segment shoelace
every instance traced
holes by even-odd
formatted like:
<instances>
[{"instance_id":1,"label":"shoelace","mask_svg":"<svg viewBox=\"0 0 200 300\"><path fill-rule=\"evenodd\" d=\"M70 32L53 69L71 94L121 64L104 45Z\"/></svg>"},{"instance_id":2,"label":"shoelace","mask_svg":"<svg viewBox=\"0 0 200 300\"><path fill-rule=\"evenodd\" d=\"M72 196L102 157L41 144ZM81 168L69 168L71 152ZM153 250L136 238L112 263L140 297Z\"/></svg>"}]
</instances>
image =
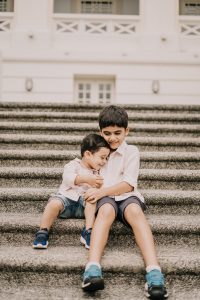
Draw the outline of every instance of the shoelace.
<instances>
[{"instance_id":1,"label":"shoelace","mask_svg":"<svg viewBox=\"0 0 200 300\"><path fill-rule=\"evenodd\" d=\"M160 271L156 270L153 270L147 274L147 281L149 286L155 285L157 286L164 285L164 277L162 273Z\"/></svg>"},{"instance_id":2,"label":"shoelace","mask_svg":"<svg viewBox=\"0 0 200 300\"><path fill-rule=\"evenodd\" d=\"M93 265L89 267L87 271L86 269L86 273L90 276L95 277L97 277L101 276L101 271L97 266Z\"/></svg>"},{"instance_id":3,"label":"shoelace","mask_svg":"<svg viewBox=\"0 0 200 300\"><path fill-rule=\"evenodd\" d=\"M43 232L39 232L36 234L36 238L38 242L40 242L48 239L48 233L46 232L47 233Z\"/></svg>"}]
</instances>

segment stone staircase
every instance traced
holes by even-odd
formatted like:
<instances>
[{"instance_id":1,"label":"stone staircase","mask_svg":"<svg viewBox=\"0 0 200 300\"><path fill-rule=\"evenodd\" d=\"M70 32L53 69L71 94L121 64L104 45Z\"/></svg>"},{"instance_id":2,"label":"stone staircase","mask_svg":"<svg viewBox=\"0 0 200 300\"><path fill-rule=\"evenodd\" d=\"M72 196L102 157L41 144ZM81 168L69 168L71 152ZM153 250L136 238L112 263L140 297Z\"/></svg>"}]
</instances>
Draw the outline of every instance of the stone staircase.
<instances>
[{"instance_id":1,"label":"stone staircase","mask_svg":"<svg viewBox=\"0 0 200 300\"><path fill-rule=\"evenodd\" d=\"M0 175L0 232L1 236L0 257L0 299L132 299L144 299L144 269L142 259L129 229L116 222L112 229L109 241L102 262L106 286L104 290L89 295L83 292L80 287L82 275L88 252L78 243L83 220L57 220L52 230L49 247L46 251L35 251L31 247L35 232L38 228L42 212L49 195L56 190L60 183L64 164L79 154L79 145L83 136L90 132L98 131L97 119L101 106L34 103L0 103L0 158L1 162ZM130 134L127 141L138 146L141 154L141 170L139 180L139 188L145 197L148 208L147 217L151 225L156 242L159 260L166 275L166 282L170 295L169 299L200 299L200 236L200 170L200 137L200 106L168 106L126 105L130 120Z\"/></svg>"}]
</instances>

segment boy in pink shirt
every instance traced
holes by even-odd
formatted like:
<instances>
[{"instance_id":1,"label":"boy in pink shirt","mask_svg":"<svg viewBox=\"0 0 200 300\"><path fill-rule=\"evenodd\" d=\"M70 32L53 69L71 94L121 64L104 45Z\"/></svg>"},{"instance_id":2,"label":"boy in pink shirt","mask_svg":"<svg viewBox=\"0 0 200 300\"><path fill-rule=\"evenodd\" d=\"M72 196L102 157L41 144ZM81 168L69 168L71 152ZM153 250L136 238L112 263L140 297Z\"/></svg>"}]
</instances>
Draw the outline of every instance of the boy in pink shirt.
<instances>
[{"instance_id":1,"label":"boy in pink shirt","mask_svg":"<svg viewBox=\"0 0 200 300\"><path fill-rule=\"evenodd\" d=\"M96 206L95 203L85 202L82 195L92 186L98 188L103 184L103 177L98 174L101 168L107 161L108 156L110 152L110 147L103 137L97 134L90 134L84 138L81 144L81 159L76 158L65 165L63 175L63 179L57 193L51 196L45 208L41 221L40 228L37 232L33 244L33 249L46 249L48 245L49 233L50 228L57 217L64 218L85 218L85 226L81 233L81 242L88 250L90 246L90 237L95 217Z\"/></svg>"},{"instance_id":2,"label":"boy in pink shirt","mask_svg":"<svg viewBox=\"0 0 200 300\"><path fill-rule=\"evenodd\" d=\"M136 146L129 145L125 142L125 138L128 134L128 116L126 112L123 108L111 105L103 109L99 116L99 125L101 134L111 147L111 153L108 162L102 169L102 174L104 178L104 185L100 188L92 188L87 190L85 194L85 201L92 203L97 202L97 214L91 237L91 243L89 255L89 260L86 266L83 278L82 288L86 291L93 291L105 288L100 264L102 255L107 242L110 229L112 224L116 218L132 228L137 243L141 251L146 267L146 285L145 283L146 296L152 299L158 299L167 298L167 293L164 282L164 278L157 260L152 232L143 212L146 208L143 196L137 191L137 180L139 172L139 152Z\"/></svg>"}]
</instances>

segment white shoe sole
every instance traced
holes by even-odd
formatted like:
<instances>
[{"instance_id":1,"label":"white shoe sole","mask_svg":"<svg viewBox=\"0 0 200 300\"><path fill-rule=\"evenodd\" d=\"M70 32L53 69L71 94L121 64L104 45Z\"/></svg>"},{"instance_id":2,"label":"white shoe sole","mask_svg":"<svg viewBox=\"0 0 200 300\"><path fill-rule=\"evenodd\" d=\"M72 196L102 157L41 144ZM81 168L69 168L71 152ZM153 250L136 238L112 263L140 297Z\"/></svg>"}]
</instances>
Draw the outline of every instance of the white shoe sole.
<instances>
[{"instance_id":1,"label":"white shoe sole","mask_svg":"<svg viewBox=\"0 0 200 300\"><path fill-rule=\"evenodd\" d=\"M152 297L151 296L148 292L148 285L146 281L145 286L145 296L148 298ZM164 295L162 299L164 298L168 298L169 294L168 296L168 293Z\"/></svg>"},{"instance_id":2,"label":"white shoe sole","mask_svg":"<svg viewBox=\"0 0 200 300\"><path fill-rule=\"evenodd\" d=\"M89 250L91 248L85 243L87 242L83 239L82 235L80 239L81 244L85 246L85 248Z\"/></svg>"},{"instance_id":3,"label":"white shoe sole","mask_svg":"<svg viewBox=\"0 0 200 300\"><path fill-rule=\"evenodd\" d=\"M48 245L48 241L47 244L45 246L41 244L33 245L32 246L33 249L47 249Z\"/></svg>"}]
</instances>

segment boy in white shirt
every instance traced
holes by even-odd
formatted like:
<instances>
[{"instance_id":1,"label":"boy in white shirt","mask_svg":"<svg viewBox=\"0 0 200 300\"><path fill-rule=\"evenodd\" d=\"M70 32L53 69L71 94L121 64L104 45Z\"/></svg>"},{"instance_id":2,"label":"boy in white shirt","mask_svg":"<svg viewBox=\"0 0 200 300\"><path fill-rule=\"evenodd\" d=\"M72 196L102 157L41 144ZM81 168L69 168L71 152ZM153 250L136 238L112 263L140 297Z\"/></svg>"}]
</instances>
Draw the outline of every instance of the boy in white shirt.
<instances>
[{"instance_id":1,"label":"boy in white shirt","mask_svg":"<svg viewBox=\"0 0 200 300\"><path fill-rule=\"evenodd\" d=\"M91 243L89 255L89 260L86 266L83 278L82 288L86 291L93 291L105 288L100 264L102 255L107 242L110 229L112 224L116 218L132 228L137 243L141 251L146 267L146 285L145 283L146 296L152 299L162 299L168 297L164 282L164 278L157 260L152 232L143 212L146 208L144 199L137 189L137 180L139 172L139 152L137 147L126 143L125 138L128 134L128 117L127 113L123 108L111 105L104 108L99 116L99 125L101 134L109 144L111 149L111 153L107 164L103 167L102 172L104 179L104 183L102 187L98 189L94 188L88 189L84 196L86 201L94 204L97 200L97 213L91 237Z\"/></svg>"},{"instance_id":2,"label":"boy in white shirt","mask_svg":"<svg viewBox=\"0 0 200 300\"><path fill-rule=\"evenodd\" d=\"M81 233L81 243L85 245L86 249L89 249L90 245L90 238L91 232L95 218L96 204L88 202L86 204L83 199L83 195L87 190L89 188L93 187L98 188L102 186L103 182L103 177L99 175L100 168L105 164L110 153L110 146L103 137L97 134L90 134L84 138L81 144L81 159L76 158L68 163L64 166L63 179L57 193L50 197L46 206L41 220L40 229L36 234L33 244L33 249L46 249L48 245L49 231L53 223L57 217L64 218L85 218L85 226Z\"/></svg>"}]
</instances>

